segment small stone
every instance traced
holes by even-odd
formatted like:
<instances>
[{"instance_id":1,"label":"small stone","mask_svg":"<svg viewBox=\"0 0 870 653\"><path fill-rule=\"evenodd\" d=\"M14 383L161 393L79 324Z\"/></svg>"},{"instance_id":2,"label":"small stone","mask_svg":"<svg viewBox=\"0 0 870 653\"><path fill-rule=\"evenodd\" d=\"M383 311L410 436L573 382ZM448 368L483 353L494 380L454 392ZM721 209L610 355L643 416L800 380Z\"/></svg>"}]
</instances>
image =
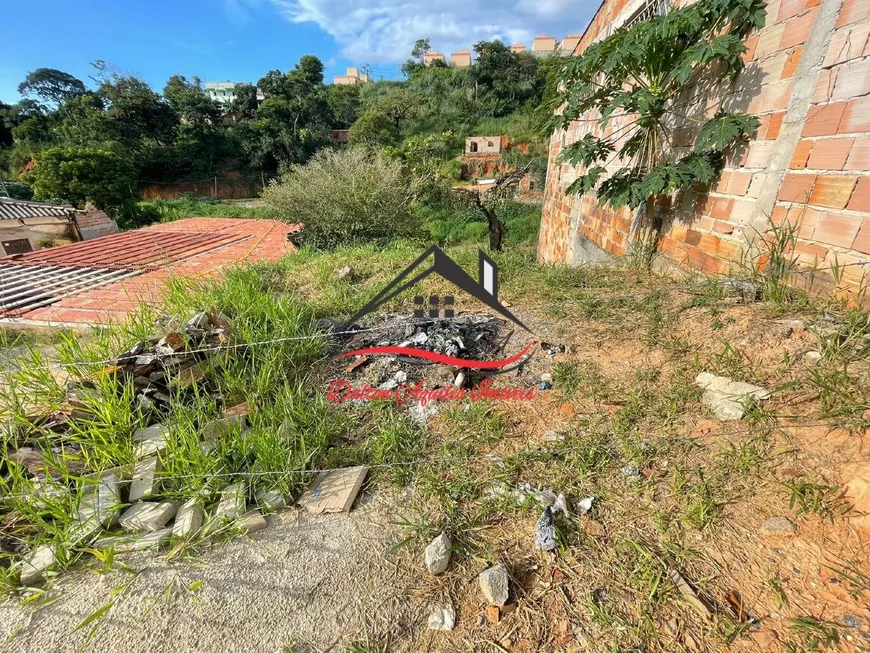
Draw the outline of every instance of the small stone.
<instances>
[{"instance_id":1,"label":"small stone","mask_svg":"<svg viewBox=\"0 0 870 653\"><path fill-rule=\"evenodd\" d=\"M227 417L214 420L205 425L202 430L202 438L207 442L212 442L233 432L244 427L247 421L247 414L234 414Z\"/></svg>"},{"instance_id":2,"label":"small stone","mask_svg":"<svg viewBox=\"0 0 870 653\"><path fill-rule=\"evenodd\" d=\"M167 541L172 535L172 528L165 528L160 530L149 533L137 539L130 541L127 547L136 550L143 550L157 548Z\"/></svg>"},{"instance_id":3,"label":"small stone","mask_svg":"<svg viewBox=\"0 0 870 653\"><path fill-rule=\"evenodd\" d=\"M558 432L554 430L549 430L544 433L543 438L545 442L560 442L564 441L565 437L563 433Z\"/></svg>"},{"instance_id":4,"label":"small stone","mask_svg":"<svg viewBox=\"0 0 870 653\"><path fill-rule=\"evenodd\" d=\"M338 281L345 280L351 281L354 276L354 272L353 268L349 266L346 266L341 268L336 269L333 274L333 278Z\"/></svg>"},{"instance_id":5,"label":"small stone","mask_svg":"<svg viewBox=\"0 0 870 653\"><path fill-rule=\"evenodd\" d=\"M193 329L203 329L209 325L210 319L208 313L202 311L197 313L189 320L185 324L186 327Z\"/></svg>"},{"instance_id":6,"label":"small stone","mask_svg":"<svg viewBox=\"0 0 870 653\"><path fill-rule=\"evenodd\" d=\"M172 530L173 536L189 539L195 535L201 528L204 518L204 511L202 506L197 503L196 499L191 499L180 506Z\"/></svg>"},{"instance_id":7,"label":"small stone","mask_svg":"<svg viewBox=\"0 0 870 653\"><path fill-rule=\"evenodd\" d=\"M498 606L491 605L486 607L485 612L486 619L491 623L495 624L499 623L500 619L500 610Z\"/></svg>"},{"instance_id":8,"label":"small stone","mask_svg":"<svg viewBox=\"0 0 870 653\"><path fill-rule=\"evenodd\" d=\"M121 509L120 484L120 472L105 472L94 485L85 486L76 514L76 523L71 532L74 543L99 531L100 527L105 527L113 523ZM90 477L87 481L94 482Z\"/></svg>"},{"instance_id":9,"label":"small stone","mask_svg":"<svg viewBox=\"0 0 870 653\"><path fill-rule=\"evenodd\" d=\"M782 516L773 516L764 521L761 527L762 532L770 534L784 535L793 534L797 531L797 526L787 518Z\"/></svg>"},{"instance_id":10,"label":"small stone","mask_svg":"<svg viewBox=\"0 0 870 653\"><path fill-rule=\"evenodd\" d=\"M452 541L446 533L442 533L434 539L425 549L425 562L429 573L435 575L445 572L449 566L452 552L451 551Z\"/></svg>"},{"instance_id":11,"label":"small stone","mask_svg":"<svg viewBox=\"0 0 870 653\"><path fill-rule=\"evenodd\" d=\"M42 580L46 571L57 563L55 548L48 545L39 545L29 559L20 561L20 583L23 585L32 585Z\"/></svg>"},{"instance_id":12,"label":"small stone","mask_svg":"<svg viewBox=\"0 0 870 653\"><path fill-rule=\"evenodd\" d=\"M451 605L445 606L435 606L428 617L428 626L430 630L450 631L454 628L455 622L455 610Z\"/></svg>"},{"instance_id":13,"label":"small stone","mask_svg":"<svg viewBox=\"0 0 870 653\"><path fill-rule=\"evenodd\" d=\"M770 328L769 332L773 337L782 339L790 337L794 333L800 333L804 328L804 321L793 319L784 319L782 320L776 320Z\"/></svg>"},{"instance_id":14,"label":"small stone","mask_svg":"<svg viewBox=\"0 0 870 653\"><path fill-rule=\"evenodd\" d=\"M850 614L843 614L843 623L846 627L853 628L859 628L861 625L859 618L854 615Z\"/></svg>"},{"instance_id":15,"label":"small stone","mask_svg":"<svg viewBox=\"0 0 870 653\"><path fill-rule=\"evenodd\" d=\"M129 502L133 503L152 496L157 492L158 486L158 482L156 478L156 474L160 467L158 458L155 456L141 460L135 465L128 498Z\"/></svg>"},{"instance_id":16,"label":"small stone","mask_svg":"<svg viewBox=\"0 0 870 653\"><path fill-rule=\"evenodd\" d=\"M507 570L503 565L499 564L485 570L479 575L478 579L481 590L489 605L502 606L506 604L509 596L509 576Z\"/></svg>"},{"instance_id":17,"label":"small stone","mask_svg":"<svg viewBox=\"0 0 870 653\"><path fill-rule=\"evenodd\" d=\"M256 494L255 498L258 506L263 509L274 512L286 507L286 498L277 490L272 490L268 491L261 491Z\"/></svg>"},{"instance_id":18,"label":"small stone","mask_svg":"<svg viewBox=\"0 0 870 653\"><path fill-rule=\"evenodd\" d=\"M810 351L805 353L803 357L806 362L811 365L817 364L823 357L821 353L817 351Z\"/></svg>"},{"instance_id":19,"label":"small stone","mask_svg":"<svg viewBox=\"0 0 870 653\"><path fill-rule=\"evenodd\" d=\"M535 542L538 549L545 551L552 551L557 547L555 525L552 507L547 505L538 521L535 536Z\"/></svg>"},{"instance_id":20,"label":"small stone","mask_svg":"<svg viewBox=\"0 0 870 653\"><path fill-rule=\"evenodd\" d=\"M120 525L124 530L134 532L148 531L155 532L161 529L172 519L176 512L176 505L170 502L140 502L132 505L123 513L120 519Z\"/></svg>"},{"instance_id":21,"label":"small stone","mask_svg":"<svg viewBox=\"0 0 870 653\"><path fill-rule=\"evenodd\" d=\"M239 482L224 488L221 492L221 498L209 523L206 527L206 531L210 533L216 530L226 523L238 520L245 514L247 493L243 482Z\"/></svg>"},{"instance_id":22,"label":"small stone","mask_svg":"<svg viewBox=\"0 0 870 653\"><path fill-rule=\"evenodd\" d=\"M259 511L254 508L249 508L244 516L236 522L236 525L240 531L247 534L251 534L267 528L268 524L267 521Z\"/></svg>"}]
</instances>

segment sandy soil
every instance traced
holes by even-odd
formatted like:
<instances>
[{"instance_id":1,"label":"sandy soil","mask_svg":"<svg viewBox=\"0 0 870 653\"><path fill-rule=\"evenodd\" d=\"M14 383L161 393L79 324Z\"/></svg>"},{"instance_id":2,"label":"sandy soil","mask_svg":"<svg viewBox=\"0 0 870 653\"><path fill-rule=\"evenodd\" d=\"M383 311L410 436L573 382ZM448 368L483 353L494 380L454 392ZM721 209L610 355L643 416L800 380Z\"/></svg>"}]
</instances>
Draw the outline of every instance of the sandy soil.
<instances>
[{"instance_id":1,"label":"sandy soil","mask_svg":"<svg viewBox=\"0 0 870 653\"><path fill-rule=\"evenodd\" d=\"M249 537L239 537L215 547L195 559L166 561L155 553L137 553L117 557L139 572L128 589L116 598L113 608L95 623L97 630L89 641L91 626L75 631L77 625L113 598L113 593L133 578L117 567L104 575L85 570L65 574L48 590L55 601L41 608L23 607L9 597L0 602L0 629L4 651L137 651L177 653L198 651L335 651L350 643L364 642L370 633L401 635L416 622L402 591L407 580L401 566L386 558L390 548L403 537L402 530L390 523L397 519L392 503L381 494L361 496L351 514L315 516L294 509L268 518L270 527ZM200 581L199 589L193 592L187 588ZM173 587L173 597L167 601L167 590Z\"/></svg>"}]
</instances>

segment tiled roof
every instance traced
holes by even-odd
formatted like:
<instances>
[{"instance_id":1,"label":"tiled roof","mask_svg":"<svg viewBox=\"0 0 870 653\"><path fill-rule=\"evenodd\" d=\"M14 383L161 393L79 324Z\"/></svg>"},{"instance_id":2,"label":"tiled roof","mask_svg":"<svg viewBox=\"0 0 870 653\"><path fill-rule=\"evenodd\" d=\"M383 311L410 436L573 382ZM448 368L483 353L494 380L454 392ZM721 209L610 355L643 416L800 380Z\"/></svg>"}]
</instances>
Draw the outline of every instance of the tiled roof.
<instances>
[{"instance_id":1,"label":"tiled roof","mask_svg":"<svg viewBox=\"0 0 870 653\"><path fill-rule=\"evenodd\" d=\"M11 199L6 197L0 197L0 220L13 220L25 218L46 217L67 217L76 211L71 207L38 202Z\"/></svg>"}]
</instances>

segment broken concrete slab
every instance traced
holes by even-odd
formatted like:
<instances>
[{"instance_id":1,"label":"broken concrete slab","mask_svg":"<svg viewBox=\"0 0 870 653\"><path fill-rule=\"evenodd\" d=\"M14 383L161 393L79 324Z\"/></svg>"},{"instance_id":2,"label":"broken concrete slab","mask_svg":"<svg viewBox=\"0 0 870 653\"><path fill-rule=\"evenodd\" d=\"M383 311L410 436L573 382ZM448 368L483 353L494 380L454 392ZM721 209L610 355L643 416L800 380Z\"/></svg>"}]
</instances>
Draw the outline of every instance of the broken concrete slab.
<instances>
[{"instance_id":1,"label":"broken concrete slab","mask_svg":"<svg viewBox=\"0 0 870 653\"><path fill-rule=\"evenodd\" d=\"M135 466L131 482L128 500L132 503L151 497L159 491L159 480L156 473L160 470L160 465L158 457L154 456L139 461Z\"/></svg>"},{"instance_id":2,"label":"broken concrete slab","mask_svg":"<svg viewBox=\"0 0 870 653\"><path fill-rule=\"evenodd\" d=\"M39 545L29 558L19 563L20 575L20 583L23 585L32 585L42 580L49 569L57 563L56 548L50 545Z\"/></svg>"},{"instance_id":3,"label":"broken concrete slab","mask_svg":"<svg viewBox=\"0 0 870 653\"><path fill-rule=\"evenodd\" d=\"M247 502L248 493L244 483L240 482L228 486L221 490L221 499L218 504L214 514L216 519L234 521L242 516L245 512L245 506Z\"/></svg>"},{"instance_id":4,"label":"broken concrete slab","mask_svg":"<svg viewBox=\"0 0 870 653\"><path fill-rule=\"evenodd\" d=\"M431 574L436 575L445 572L450 565L452 541L447 534L443 532L433 540L425 549L425 561L427 569Z\"/></svg>"},{"instance_id":5,"label":"broken concrete slab","mask_svg":"<svg viewBox=\"0 0 870 653\"><path fill-rule=\"evenodd\" d=\"M133 504L121 515L120 525L125 531L138 532L146 531L154 532L163 528L175 515L177 507L173 502L141 502Z\"/></svg>"},{"instance_id":6,"label":"broken concrete slab","mask_svg":"<svg viewBox=\"0 0 870 653\"><path fill-rule=\"evenodd\" d=\"M360 489L368 471L368 467L360 466L348 468L329 470L319 474L306 492L302 494L297 503L313 514L323 514L349 511Z\"/></svg>"},{"instance_id":7,"label":"broken concrete slab","mask_svg":"<svg viewBox=\"0 0 870 653\"><path fill-rule=\"evenodd\" d=\"M719 420L739 420L745 415L745 408L748 399L761 400L769 398L771 394L769 390L747 383L733 380L706 372L702 372L696 376L696 384L705 390L702 400Z\"/></svg>"},{"instance_id":8,"label":"broken concrete slab","mask_svg":"<svg viewBox=\"0 0 870 653\"><path fill-rule=\"evenodd\" d=\"M509 576L507 570L503 565L499 564L484 570L478 577L479 585L482 592L489 605L501 606L505 605L509 597Z\"/></svg>"},{"instance_id":9,"label":"broken concrete slab","mask_svg":"<svg viewBox=\"0 0 870 653\"><path fill-rule=\"evenodd\" d=\"M190 499L179 507L175 520L172 531L173 536L188 539L192 537L201 529L204 519L204 508L194 499Z\"/></svg>"},{"instance_id":10,"label":"broken concrete slab","mask_svg":"<svg viewBox=\"0 0 870 653\"><path fill-rule=\"evenodd\" d=\"M137 442L136 453L138 459L153 456L166 449L169 435L169 428L161 423L144 428L136 429L133 435L133 440Z\"/></svg>"},{"instance_id":11,"label":"broken concrete slab","mask_svg":"<svg viewBox=\"0 0 870 653\"><path fill-rule=\"evenodd\" d=\"M236 522L237 527L242 533L251 534L267 528L268 523L264 516L257 509L249 506L243 517Z\"/></svg>"},{"instance_id":12,"label":"broken concrete slab","mask_svg":"<svg viewBox=\"0 0 870 653\"><path fill-rule=\"evenodd\" d=\"M268 491L260 491L256 493L255 497L257 505L262 509L274 512L286 507L287 503L285 498L279 490L270 490Z\"/></svg>"},{"instance_id":13,"label":"broken concrete slab","mask_svg":"<svg viewBox=\"0 0 870 653\"><path fill-rule=\"evenodd\" d=\"M670 579L674 584L682 597L698 614L707 619L712 618L712 613L708 606L700 598L694 590L688 583L678 570L671 568L668 573Z\"/></svg>"},{"instance_id":14,"label":"broken concrete slab","mask_svg":"<svg viewBox=\"0 0 870 653\"><path fill-rule=\"evenodd\" d=\"M75 543L93 536L102 528L114 523L121 510L122 503L121 492L121 471L116 470L104 473L100 478L87 478L85 483L92 483L85 486L77 509L75 523L70 532L70 536Z\"/></svg>"}]
</instances>

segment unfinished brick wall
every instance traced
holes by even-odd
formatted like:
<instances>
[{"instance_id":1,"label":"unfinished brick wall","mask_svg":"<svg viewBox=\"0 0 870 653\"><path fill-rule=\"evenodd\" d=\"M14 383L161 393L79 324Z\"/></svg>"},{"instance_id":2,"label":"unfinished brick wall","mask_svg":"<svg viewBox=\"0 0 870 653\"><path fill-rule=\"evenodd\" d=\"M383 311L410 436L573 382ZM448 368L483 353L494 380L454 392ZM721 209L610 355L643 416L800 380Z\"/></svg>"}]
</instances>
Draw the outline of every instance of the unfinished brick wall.
<instances>
[{"instance_id":1,"label":"unfinished brick wall","mask_svg":"<svg viewBox=\"0 0 870 653\"><path fill-rule=\"evenodd\" d=\"M762 122L752 141L729 161L718 182L704 195L683 194L668 210L659 247L664 259L707 273L724 273L771 224L789 220L799 225L797 252L803 264L828 270L819 277L842 289L857 290L865 273L870 277L870 34L870 0L772 0L767 4L767 25L747 38L746 68L733 84L708 97L700 112L709 118L718 107L755 113ZM539 260L577 265L603 252L616 255L625 254L633 216L630 210L615 211L597 205L594 196L566 196L564 190L582 169L557 162L561 149L589 132L605 137L619 128L619 123L600 129L591 114L553 135L550 144L547 184L539 245ZM606 0L575 51L580 54L612 22L617 25L636 10L637 1ZM690 145L695 135L689 122L673 129L679 145ZM829 268L843 265L839 279Z\"/></svg>"}]
</instances>

